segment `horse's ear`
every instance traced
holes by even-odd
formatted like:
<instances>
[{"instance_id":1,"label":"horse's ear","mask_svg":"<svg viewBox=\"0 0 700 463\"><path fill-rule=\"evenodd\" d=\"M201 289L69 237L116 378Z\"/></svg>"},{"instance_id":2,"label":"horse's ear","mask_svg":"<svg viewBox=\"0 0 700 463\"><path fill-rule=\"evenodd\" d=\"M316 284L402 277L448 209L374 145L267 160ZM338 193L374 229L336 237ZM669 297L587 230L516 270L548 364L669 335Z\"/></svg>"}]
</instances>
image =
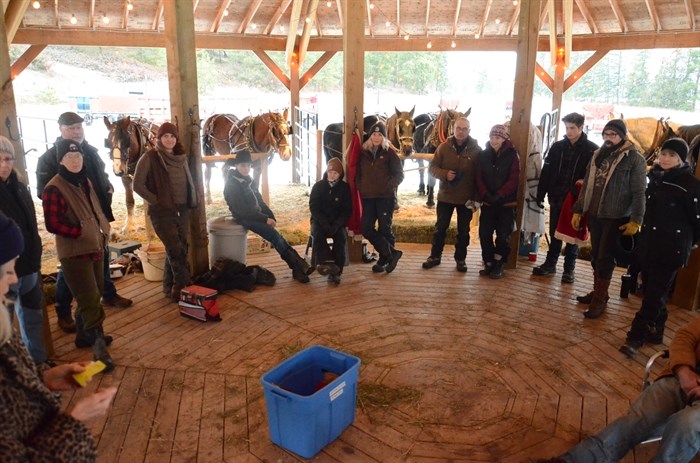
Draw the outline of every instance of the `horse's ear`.
<instances>
[{"instance_id":1,"label":"horse's ear","mask_svg":"<svg viewBox=\"0 0 700 463\"><path fill-rule=\"evenodd\" d=\"M410 112L410 114L409 112L411 118L413 118L413 116L415 109L415 104L414 106Z\"/></svg>"},{"instance_id":2,"label":"horse's ear","mask_svg":"<svg viewBox=\"0 0 700 463\"><path fill-rule=\"evenodd\" d=\"M395 112L397 116L397 117L401 117L401 113L395 106Z\"/></svg>"},{"instance_id":3,"label":"horse's ear","mask_svg":"<svg viewBox=\"0 0 700 463\"><path fill-rule=\"evenodd\" d=\"M112 126L112 124L107 116L103 116L103 119L104 123L108 130L111 130Z\"/></svg>"},{"instance_id":4,"label":"horse's ear","mask_svg":"<svg viewBox=\"0 0 700 463\"><path fill-rule=\"evenodd\" d=\"M470 107L464 114L465 117L468 117L470 114L472 110L472 107Z\"/></svg>"},{"instance_id":5,"label":"horse's ear","mask_svg":"<svg viewBox=\"0 0 700 463\"><path fill-rule=\"evenodd\" d=\"M283 113L283 119L287 120L289 113L289 108L285 108L285 109Z\"/></svg>"}]
</instances>

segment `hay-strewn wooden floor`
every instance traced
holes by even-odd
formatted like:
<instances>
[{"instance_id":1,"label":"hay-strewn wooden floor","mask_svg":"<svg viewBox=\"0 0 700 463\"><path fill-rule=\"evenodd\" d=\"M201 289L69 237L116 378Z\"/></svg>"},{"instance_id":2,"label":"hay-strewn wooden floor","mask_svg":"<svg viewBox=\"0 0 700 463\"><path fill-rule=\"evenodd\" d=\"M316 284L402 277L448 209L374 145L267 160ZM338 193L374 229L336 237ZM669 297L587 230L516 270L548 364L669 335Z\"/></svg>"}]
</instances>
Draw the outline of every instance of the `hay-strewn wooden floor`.
<instances>
[{"instance_id":1,"label":"hay-strewn wooden floor","mask_svg":"<svg viewBox=\"0 0 700 463\"><path fill-rule=\"evenodd\" d=\"M260 376L279 363L289 352L320 343L361 357L360 385L380 385L410 393L413 399L381 408L366 399L358 402L355 423L313 460L325 462L521 462L530 457L553 456L624 412L639 390L645 360L657 349L645 347L637 360L628 360L618 351L640 298L618 299L619 272L613 280L609 313L597 320L585 320L573 297L591 288L590 267L580 261L575 285L561 285L558 277L531 277L532 264L525 259L501 281L479 277L479 247L470 248L468 274L456 273L448 245L441 266L427 271L419 266L429 253L429 245L402 245L404 256L394 274L376 274L364 263L347 267L340 287L331 286L317 273L308 285L297 284L275 252L250 256L248 264L261 264L279 277L275 287L261 287L250 293L235 291L220 295L223 322L205 324L179 316L176 306L162 297L159 283L146 282L139 273L118 280L119 293L136 300L132 309L107 309L106 331L115 337L111 352L119 368L89 384L86 391L114 383L120 389L109 415L91 425L99 440L100 462L288 462L300 459L270 443ZM57 361L89 360L90 349L75 349L71 337L57 329L53 312L51 318ZM697 315L672 306L666 336L666 344L679 327ZM647 462L653 449L651 445L622 461ZM67 405L85 392L63 397Z\"/></svg>"}]
</instances>

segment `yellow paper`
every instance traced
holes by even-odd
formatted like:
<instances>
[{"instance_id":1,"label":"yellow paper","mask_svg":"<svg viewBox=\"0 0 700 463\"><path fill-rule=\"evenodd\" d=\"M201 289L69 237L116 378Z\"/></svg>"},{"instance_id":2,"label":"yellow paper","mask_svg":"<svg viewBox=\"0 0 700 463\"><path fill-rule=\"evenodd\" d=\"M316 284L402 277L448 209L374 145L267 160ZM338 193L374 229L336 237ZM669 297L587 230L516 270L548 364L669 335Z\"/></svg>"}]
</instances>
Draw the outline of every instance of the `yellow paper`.
<instances>
[{"instance_id":1,"label":"yellow paper","mask_svg":"<svg viewBox=\"0 0 700 463\"><path fill-rule=\"evenodd\" d=\"M88 365L83 372L79 373L73 374L75 380L81 387L85 387L92 377L97 374L104 370L106 366L103 362L98 360Z\"/></svg>"}]
</instances>

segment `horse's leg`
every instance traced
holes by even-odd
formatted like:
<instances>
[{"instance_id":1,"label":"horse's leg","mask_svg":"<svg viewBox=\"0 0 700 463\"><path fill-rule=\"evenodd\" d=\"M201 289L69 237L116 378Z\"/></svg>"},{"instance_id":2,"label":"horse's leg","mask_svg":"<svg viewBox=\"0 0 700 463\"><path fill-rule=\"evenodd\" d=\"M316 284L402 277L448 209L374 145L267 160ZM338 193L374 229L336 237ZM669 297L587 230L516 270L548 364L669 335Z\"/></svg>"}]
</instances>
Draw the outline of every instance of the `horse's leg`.
<instances>
[{"instance_id":1,"label":"horse's leg","mask_svg":"<svg viewBox=\"0 0 700 463\"><path fill-rule=\"evenodd\" d=\"M426 205L427 207L431 208L435 206L434 195L434 191L437 180L428 172L427 194L427 198Z\"/></svg>"},{"instance_id":2,"label":"horse's leg","mask_svg":"<svg viewBox=\"0 0 700 463\"><path fill-rule=\"evenodd\" d=\"M260 180L262 172L262 159L260 160L254 161L252 165L254 170L253 181L253 188L258 191L259 191Z\"/></svg>"},{"instance_id":3,"label":"horse's leg","mask_svg":"<svg viewBox=\"0 0 700 463\"><path fill-rule=\"evenodd\" d=\"M125 201L126 205L127 213L123 227L120 231L122 235L128 235L134 231L133 214L134 207L135 203L133 189L133 178L128 175L124 175L121 177L125 192Z\"/></svg>"},{"instance_id":4,"label":"horse's leg","mask_svg":"<svg viewBox=\"0 0 700 463\"><path fill-rule=\"evenodd\" d=\"M421 196L425 195L424 172L424 160L422 159L418 159L417 161L419 168L419 187L417 193L418 191L419 196Z\"/></svg>"},{"instance_id":5,"label":"horse's leg","mask_svg":"<svg viewBox=\"0 0 700 463\"><path fill-rule=\"evenodd\" d=\"M208 205L212 204L212 200L210 187L211 173L211 164L209 163L205 163L205 190L206 204Z\"/></svg>"}]
</instances>

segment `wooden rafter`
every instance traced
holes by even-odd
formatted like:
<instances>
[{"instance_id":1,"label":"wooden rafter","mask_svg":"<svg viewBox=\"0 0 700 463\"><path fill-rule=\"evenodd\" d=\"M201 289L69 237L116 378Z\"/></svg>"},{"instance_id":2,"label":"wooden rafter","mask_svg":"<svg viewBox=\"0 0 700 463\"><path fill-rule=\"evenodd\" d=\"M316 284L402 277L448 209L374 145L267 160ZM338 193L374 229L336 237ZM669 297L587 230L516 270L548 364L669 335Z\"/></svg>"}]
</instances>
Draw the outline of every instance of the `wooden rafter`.
<instances>
[{"instance_id":1,"label":"wooden rafter","mask_svg":"<svg viewBox=\"0 0 700 463\"><path fill-rule=\"evenodd\" d=\"M543 1L541 6L540 21L539 20L540 26L540 30L542 30L545 23L548 13L548 1Z\"/></svg>"},{"instance_id":2,"label":"wooden rafter","mask_svg":"<svg viewBox=\"0 0 700 463\"><path fill-rule=\"evenodd\" d=\"M431 0L427 0L426 3L426 12L425 29L426 35L428 35L430 20L430 12Z\"/></svg>"},{"instance_id":3,"label":"wooden rafter","mask_svg":"<svg viewBox=\"0 0 700 463\"><path fill-rule=\"evenodd\" d=\"M33 61L48 45L31 45L11 66L10 75L13 80L25 69L30 65Z\"/></svg>"},{"instance_id":4,"label":"wooden rafter","mask_svg":"<svg viewBox=\"0 0 700 463\"><path fill-rule=\"evenodd\" d=\"M487 0L484 10L482 18L476 35L477 37L481 38L483 35L484 28L489 15L493 0Z\"/></svg>"},{"instance_id":5,"label":"wooden rafter","mask_svg":"<svg viewBox=\"0 0 700 463\"><path fill-rule=\"evenodd\" d=\"M287 36L287 41L285 49L285 60L288 68L291 68L293 60L293 56L295 53L297 36L303 3L303 0L293 0L292 8Z\"/></svg>"},{"instance_id":6,"label":"wooden rafter","mask_svg":"<svg viewBox=\"0 0 700 463\"><path fill-rule=\"evenodd\" d=\"M300 78L300 88L303 88L330 60L337 52L332 51L324 53Z\"/></svg>"},{"instance_id":7,"label":"wooden rafter","mask_svg":"<svg viewBox=\"0 0 700 463\"><path fill-rule=\"evenodd\" d=\"M298 65L300 69L305 59L312 30L314 26L313 22L316 16L319 0L311 0L307 5L307 9L302 34L297 51Z\"/></svg>"},{"instance_id":8,"label":"wooden rafter","mask_svg":"<svg viewBox=\"0 0 700 463\"><path fill-rule=\"evenodd\" d=\"M261 50L253 49L253 51L258 57L278 79L288 90L290 87L290 79L269 56L268 54Z\"/></svg>"},{"instance_id":9,"label":"wooden rafter","mask_svg":"<svg viewBox=\"0 0 700 463\"><path fill-rule=\"evenodd\" d=\"M8 3L4 14L5 28L8 43L11 43L14 36L21 23L29 4L29 0L12 0Z\"/></svg>"},{"instance_id":10,"label":"wooden rafter","mask_svg":"<svg viewBox=\"0 0 700 463\"><path fill-rule=\"evenodd\" d=\"M209 30L211 32L218 32L225 16L227 10L230 4L230 0L223 0L220 4ZM237 33L241 33L240 31Z\"/></svg>"},{"instance_id":11,"label":"wooden rafter","mask_svg":"<svg viewBox=\"0 0 700 463\"><path fill-rule=\"evenodd\" d=\"M547 0L547 7L549 22L549 41L550 45L551 65L557 65L558 48L557 44L556 15L556 6L554 0Z\"/></svg>"},{"instance_id":12,"label":"wooden rafter","mask_svg":"<svg viewBox=\"0 0 700 463\"><path fill-rule=\"evenodd\" d=\"M575 70L574 70L564 82L563 90L565 91L577 82L587 72L596 64L606 56L609 50L596 50L593 55L592 55L585 61Z\"/></svg>"},{"instance_id":13,"label":"wooden rafter","mask_svg":"<svg viewBox=\"0 0 700 463\"><path fill-rule=\"evenodd\" d=\"M536 62L535 64L536 68L536 73L537 77L541 80L544 85L547 86L550 91L553 91L554 85L554 80L550 75L540 64Z\"/></svg>"},{"instance_id":14,"label":"wooden rafter","mask_svg":"<svg viewBox=\"0 0 700 463\"><path fill-rule=\"evenodd\" d=\"M621 32L626 33L628 32L628 28L624 16L620 7L617 0L609 0L610 5L617 20L621 30Z\"/></svg>"},{"instance_id":15,"label":"wooden rafter","mask_svg":"<svg viewBox=\"0 0 700 463\"><path fill-rule=\"evenodd\" d=\"M374 36L374 28L373 26L372 15L371 0L366 0L367 17L368 23L369 32L371 36Z\"/></svg>"},{"instance_id":16,"label":"wooden rafter","mask_svg":"<svg viewBox=\"0 0 700 463\"><path fill-rule=\"evenodd\" d=\"M396 19L397 29L397 35L401 37L401 27L400 6L400 0L396 0L396 15L397 21ZM460 1L462 0L457 0ZM342 20L341 23L342 25Z\"/></svg>"},{"instance_id":17,"label":"wooden rafter","mask_svg":"<svg viewBox=\"0 0 700 463\"><path fill-rule=\"evenodd\" d=\"M271 33L277 25L289 6L293 0L283 0L273 15L270 21L266 27L263 33L266 35L270 35Z\"/></svg>"},{"instance_id":18,"label":"wooden rafter","mask_svg":"<svg viewBox=\"0 0 700 463\"><path fill-rule=\"evenodd\" d=\"M661 28L660 21L657 13L655 4L655 0L645 0L646 5L649 13L652 24L653 29L658 32Z\"/></svg>"},{"instance_id":19,"label":"wooden rafter","mask_svg":"<svg viewBox=\"0 0 700 463\"><path fill-rule=\"evenodd\" d=\"M124 0L122 26L123 29L128 30L128 22L130 10L129 9L130 0Z\"/></svg>"},{"instance_id":20,"label":"wooden rafter","mask_svg":"<svg viewBox=\"0 0 700 463\"><path fill-rule=\"evenodd\" d=\"M88 18L89 28L95 28L96 24L95 17L95 0L90 0L89 5Z\"/></svg>"},{"instance_id":21,"label":"wooden rafter","mask_svg":"<svg viewBox=\"0 0 700 463\"><path fill-rule=\"evenodd\" d=\"M248 27L261 4L263 0L254 0L249 6L243 19L239 27L238 32L240 34L244 33Z\"/></svg>"},{"instance_id":22,"label":"wooden rafter","mask_svg":"<svg viewBox=\"0 0 700 463\"><path fill-rule=\"evenodd\" d=\"M336 0L336 5L339 18L339 24L343 24L343 17L342 0Z\"/></svg>"},{"instance_id":23,"label":"wooden rafter","mask_svg":"<svg viewBox=\"0 0 700 463\"><path fill-rule=\"evenodd\" d=\"M319 21L318 11L317 9L314 13L314 22L318 38L323 36L322 28Z\"/></svg>"},{"instance_id":24,"label":"wooden rafter","mask_svg":"<svg viewBox=\"0 0 700 463\"><path fill-rule=\"evenodd\" d=\"M452 29L452 36L456 36L457 32L457 27L458 21L460 14L462 2L462 0L457 0L457 3L453 20Z\"/></svg>"},{"instance_id":25,"label":"wooden rafter","mask_svg":"<svg viewBox=\"0 0 700 463\"><path fill-rule=\"evenodd\" d=\"M193 3L193 13L196 13L197 7L198 9L199 0L194 0Z\"/></svg>"},{"instance_id":26,"label":"wooden rafter","mask_svg":"<svg viewBox=\"0 0 700 463\"><path fill-rule=\"evenodd\" d=\"M685 7L689 25L689 28L694 31L696 27L694 10L693 7L691 0L684 0Z\"/></svg>"},{"instance_id":27,"label":"wooden rafter","mask_svg":"<svg viewBox=\"0 0 700 463\"><path fill-rule=\"evenodd\" d=\"M521 2L518 2L514 7L514 11L507 28L506 33L507 36L513 35L514 31L514 27L518 19L519 15Z\"/></svg>"},{"instance_id":28,"label":"wooden rafter","mask_svg":"<svg viewBox=\"0 0 700 463\"><path fill-rule=\"evenodd\" d=\"M55 26L60 29L60 25L58 7L58 2L55 2L54 5L54 12L55 22Z\"/></svg>"},{"instance_id":29,"label":"wooden rafter","mask_svg":"<svg viewBox=\"0 0 700 463\"><path fill-rule=\"evenodd\" d=\"M575 0L579 10L587 23L590 31L594 34L598 34L598 29L596 24L588 8L585 3L585 0Z\"/></svg>"},{"instance_id":30,"label":"wooden rafter","mask_svg":"<svg viewBox=\"0 0 700 463\"><path fill-rule=\"evenodd\" d=\"M562 7L562 20L564 32L564 67L568 69L570 62L570 58L572 50L573 19L573 0L563 0Z\"/></svg>"},{"instance_id":31,"label":"wooden rafter","mask_svg":"<svg viewBox=\"0 0 700 463\"><path fill-rule=\"evenodd\" d=\"M152 30L158 30L163 13L164 7L163 2L164 4L164 0L159 0L158 4L156 8L152 25Z\"/></svg>"}]
</instances>

